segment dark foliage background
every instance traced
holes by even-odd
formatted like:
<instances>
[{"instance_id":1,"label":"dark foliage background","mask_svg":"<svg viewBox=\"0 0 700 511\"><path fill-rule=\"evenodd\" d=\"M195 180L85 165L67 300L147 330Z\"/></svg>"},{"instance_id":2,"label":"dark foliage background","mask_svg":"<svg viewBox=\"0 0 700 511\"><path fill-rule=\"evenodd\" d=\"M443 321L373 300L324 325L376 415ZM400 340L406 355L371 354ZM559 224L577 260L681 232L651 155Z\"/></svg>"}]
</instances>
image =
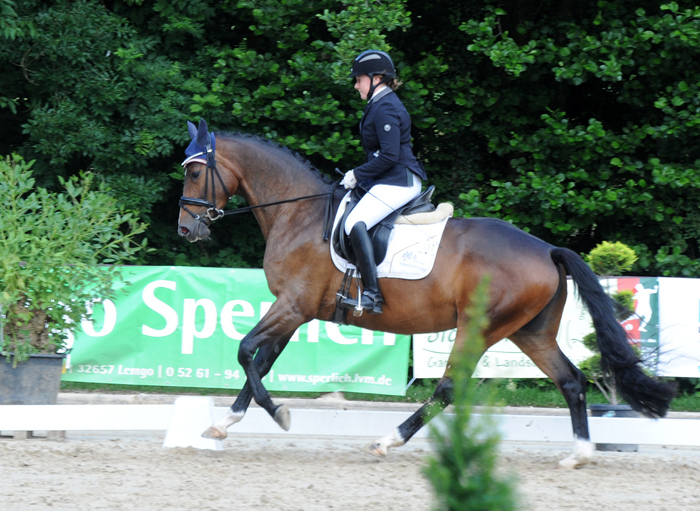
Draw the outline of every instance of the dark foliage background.
<instances>
[{"instance_id":1,"label":"dark foliage background","mask_svg":"<svg viewBox=\"0 0 700 511\"><path fill-rule=\"evenodd\" d=\"M15 152L32 161L39 186L57 187L58 180L91 169L112 188L110 192L149 222L149 246L157 249L143 256L142 263L241 267L261 265L264 244L252 216L238 215L216 225L213 240L191 246L176 236L177 200L181 191L181 162L188 139L185 121L204 117L213 129L258 134L297 151L331 177L335 166L347 171L361 161L356 129L363 105L347 76L353 56L369 47L391 51L405 85L399 91L414 120L414 147L425 163L439 199L453 201L460 216L499 216L552 243L586 253L603 240L620 241L634 248L639 257L632 274L700 277L698 257L700 157L700 7L687 3L640 1L483 1L251 0L80 0L74 1L0 0L0 156Z\"/></svg>"}]
</instances>

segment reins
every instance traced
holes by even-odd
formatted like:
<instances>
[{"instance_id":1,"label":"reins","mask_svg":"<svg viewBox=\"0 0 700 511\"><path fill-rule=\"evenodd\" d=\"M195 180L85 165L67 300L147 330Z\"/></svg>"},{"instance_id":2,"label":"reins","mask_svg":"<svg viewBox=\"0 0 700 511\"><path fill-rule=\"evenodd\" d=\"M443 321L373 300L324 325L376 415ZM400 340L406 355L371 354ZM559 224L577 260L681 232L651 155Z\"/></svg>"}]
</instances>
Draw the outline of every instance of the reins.
<instances>
[{"instance_id":1,"label":"reins","mask_svg":"<svg viewBox=\"0 0 700 511\"><path fill-rule=\"evenodd\" d=\"M243 207L235 210L215 210L221 214L215 218L213 218L208 215L206 216L212 220L216 220L222 217L231 215L251 212L253 209L261 208L310 199L332 196L334 191L333 189L329 192L299 197L256 205ZM201 218L197 215L193 215L185 206L207 207L212 209L212 204L208 201L204 199L200 199L185 197L180 197L179 206L196 218Z\"/></svg>"},{"instance_id":2,"label":"reins","mask_svg":"<svg viewBox=\"0 0 700 511\"><path fill-rule=\"evenodd\" d=\"M333 196L338 184L336 181L332 186L330 191L325 193L299 197L257 205L243 207L235 210L222 210L216 209L208 200L185 197L180 197L179 206L196 219L202 221L201 217L195 214L187 208L187 206L208 207L206 217L211 221L217 220L226 216L252 212L254 209L267 207L304 200L314 199L322 197L326 197L323 238L326 242L330 237L330 231L332 223L333 207ZM215 215L210 214L211 211L215 211Z\"/></svg>"},{"instance_id":3,"label":"reins","mask_svg":"<svg viewBox=\"0 0 700 511\"><path fill-rule=\"evenodd\" d=\"M328 192L299 197L261 204L248 206L233 210L224 210L216 208L215 204L205 199L182 196L179 201L179 206L198 221L205 221L201 216L192 212L187 206L202 207L207 208L205 218L212 222L226 216L251 212L255 209L273 206L300 201L326 197L325 215L323 237L325 242L329 239L333 218L333 196L340 181L335 181ZM215 157L210 138L214 134L210 134L207 144L207 167L205 181L205 198L208 193L210 173L211 175L213 200L216 201L216 180L218 180L229 199L231 198L216 165Z\"/></svg>"}]
</instances>

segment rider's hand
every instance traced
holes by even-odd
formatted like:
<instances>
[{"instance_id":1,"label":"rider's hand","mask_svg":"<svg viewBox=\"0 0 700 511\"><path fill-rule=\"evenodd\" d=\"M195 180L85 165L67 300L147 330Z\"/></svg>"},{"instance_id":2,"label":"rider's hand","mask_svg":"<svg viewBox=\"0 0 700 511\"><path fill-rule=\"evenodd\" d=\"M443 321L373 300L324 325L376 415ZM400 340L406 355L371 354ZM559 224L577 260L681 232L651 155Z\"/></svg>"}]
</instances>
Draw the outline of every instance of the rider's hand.
<instances>
[{"instance_id":1,"label":"rider's hand","mask_svg":"<svg viewBox=\"0 0 700 511\"><path fill-rule=\"evenodd\" d=\"M352 189L356 186L357 182L357 181L354 175L354 171L350 169L344 176L340 184L344 186L345 189Z\"/></svg>"}]
</instances>

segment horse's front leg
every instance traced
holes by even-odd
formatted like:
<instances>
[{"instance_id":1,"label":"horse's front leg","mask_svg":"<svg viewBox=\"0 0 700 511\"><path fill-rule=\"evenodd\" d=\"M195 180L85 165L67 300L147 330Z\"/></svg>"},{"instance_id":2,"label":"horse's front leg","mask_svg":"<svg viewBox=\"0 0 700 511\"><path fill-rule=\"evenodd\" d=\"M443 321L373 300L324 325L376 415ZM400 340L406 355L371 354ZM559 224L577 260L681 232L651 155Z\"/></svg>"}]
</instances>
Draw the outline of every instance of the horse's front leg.
<instances>
[{"instance_id":1,"label":"horse's front leg","mask_svg":"<svg viewBox=\"0 0 700 511\"><path fill-rule=\"evenodd\" d=\"M210 427L201 435L205 438L222 440L228 437L227 429L234 424L242 420L248 408L253 397L252 389L247 379L244 386L225 416ZM254 358L254 362L257 367L261 377L267 375L276 360L287 345L292 334L278 341L260 348Z\"/></svg>"},{"instance_id":2,"label":"horse's front leg","mask_svg":"<svg viewBox=\"0 0 700 511\"><path fill-rule=\"evenodd\" d=\"M257 404L268 412L283 429L288 430L290 426L289 409L284 405L274 405L269 393L261 381L262 375L259 367L255 364L254 359L256 352L264 347L283 339L288 340L299 327L310 318L303 317L294 306L287 301L278 298L267 313L253 329L241 342L239 347L238 360L245 372L250 390Z\"/></svg>"}]
</instances>

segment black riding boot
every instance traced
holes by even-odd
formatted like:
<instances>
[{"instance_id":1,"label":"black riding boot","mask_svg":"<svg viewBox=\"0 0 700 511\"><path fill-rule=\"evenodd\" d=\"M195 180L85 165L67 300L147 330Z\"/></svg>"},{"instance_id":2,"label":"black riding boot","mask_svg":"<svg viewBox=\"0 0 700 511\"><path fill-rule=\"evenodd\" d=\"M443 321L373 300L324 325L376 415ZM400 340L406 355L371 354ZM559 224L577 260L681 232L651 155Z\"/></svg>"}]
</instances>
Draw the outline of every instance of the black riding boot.
<instances>
[{"instance_id":1,"label":"black riding boot","mask_svg":"<svg viewBox=\"0 0 700 511\"><path fill-rule=\"evenodd\" d=\"M382 304L384 303L378 283L377 270L372 243L364 222L359 222L352 227L349 237L356 259L356 264L360 272L361 278L363 285L363 291L360 304L363 309L372 314L378 314L382 313ZM357 301L347 297L342 303L346 306L355 308L357 305Z\"/></svg>"}]
</instances>

